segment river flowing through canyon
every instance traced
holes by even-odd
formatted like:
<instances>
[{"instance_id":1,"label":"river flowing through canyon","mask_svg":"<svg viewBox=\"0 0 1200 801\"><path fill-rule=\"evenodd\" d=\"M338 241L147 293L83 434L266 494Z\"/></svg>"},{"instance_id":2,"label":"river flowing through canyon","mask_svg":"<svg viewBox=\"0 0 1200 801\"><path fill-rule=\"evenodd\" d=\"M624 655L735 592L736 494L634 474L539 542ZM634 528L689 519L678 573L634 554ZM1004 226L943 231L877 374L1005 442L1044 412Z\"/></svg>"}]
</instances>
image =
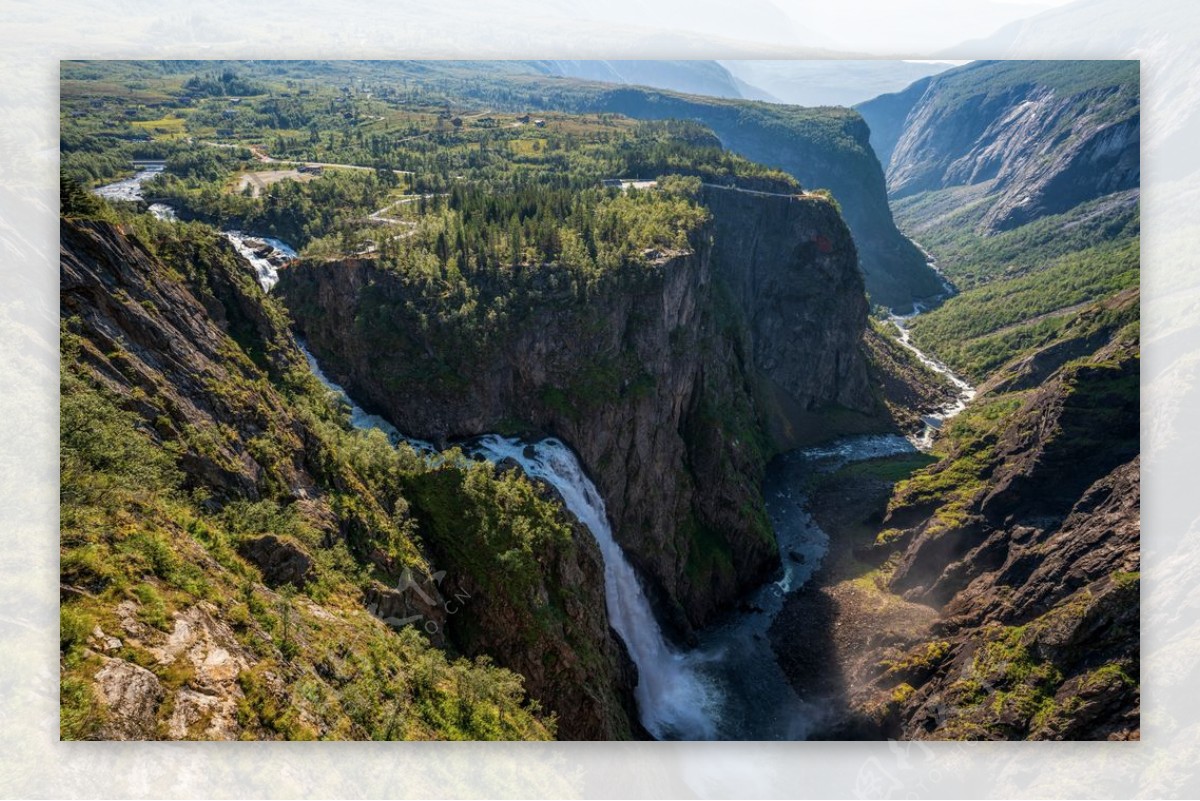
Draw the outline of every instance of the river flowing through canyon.
<instances>
[{"instance_id":1,"label":"river flowing through canyon","mask_svg":"<svg viewBox=\"0 0 1200 801\"><path fill-rule=\"evenodd\" d=\"M954 402L925 418L926 431L910 440L896 434L847 437L825 446L794 451L776 457L768 467L763 488L766 508L778 542L781 564L778 574L753 592L722 620L698 633L698 644L688 649L672 644L664 634L639 579L613 534L603 499L570 446L555 438L528 441L489 433L461 444L465 454L495 462L513 460L531 477L553 485L569 511L590 531L603 557L606 606L611 625L625 643L640 675L635 693L642 725L657 739L713 739L758 740L805 739L821 713L795 692L779 665L767 634L788 595L801 589L817 573L830 541L808 512L803 488L813 472L830 472L852 462L927 449L944 422L962 410L975 394L973 388L911 342L907 323L924 309L919 304L911 315L890 317L899 332L899 341L926 366L950 380L960 392ZM264 291L271 292L278 280L277 268L298 255L292 247L279 240L238 231L222 231L252 268ZM404 441L430 459L440 458L434 444L405 436L388 420L364 410L326 374L302 342L301 348L314 375L349 407L351 422L356 428L382 430L394 445ZM163 164L147 164L131 178L95 189L97 194L110 199L143 202L142 184L162 172ZM157 202L148 209L160 219L177 219L174 209Z\"/></svg>"},{"instance_id":2,"label":"river flowing through canyon","mask_svg":"<svg viewBox=\"0 0 1200 801\"><path fill-rule=\"evenodd\" d=\"M912 341L909 323L930 308L924 303L915 301L912 312L903 315L893 312L888 316L898 333L897 341L915 356L922 365L946 379L955 387L957 394L953 400L938 410L922 417L925 427L922 433L913 438L914 443L920 450L928 450L932 445L934 438L945 422L963 411L976 394L975 388L941 361L918 348ZM928 303L935 307L954 294L956 290L940 271L936 259L915 240L910 240L925 255L928 267L937 274L943 285L943 292L929 299Z\"/></svg>"}]
</instances>

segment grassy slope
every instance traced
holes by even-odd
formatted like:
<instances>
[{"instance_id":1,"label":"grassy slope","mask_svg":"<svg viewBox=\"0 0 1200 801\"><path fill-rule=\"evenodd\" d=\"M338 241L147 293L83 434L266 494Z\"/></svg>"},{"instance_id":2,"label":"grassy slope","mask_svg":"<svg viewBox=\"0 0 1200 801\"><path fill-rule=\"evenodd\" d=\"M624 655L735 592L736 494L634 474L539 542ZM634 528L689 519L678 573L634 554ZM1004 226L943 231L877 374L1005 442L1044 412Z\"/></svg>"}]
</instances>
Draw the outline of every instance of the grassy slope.
<instances>
[{"instance_id":1,"label":"grassy slope","mask_svg":"<svg viewBox=\"0 0 1200 801\"><path fill-rule=\"evenodd\" d=\"M974 96L1005 92L1009 87L1028 84L1044 86L1061 95L1072 95L1110 86L1118 85L1136 93L1139 82L1140 68L1137 61L1105 60L1066 60L1062 61L978 61L934 77L930 83L935 89L933 103L935 107L953 107Z\"/></svg>"},{"instance_id":2,"label":"grassy slope","mask_svg":"<svg viewBox=\"0 0 1200 801\"><path fill-rule=\"evenodd\" d=\"M100 735L108 713L96 697L92 676L103 665L91 636L96 625L109 635L122 632L118 605L133 601L138 621L166 633L177 629L176 616L209 603L248 656L252 666L240 673L237 721L242 735L258 739L433 739L548 738L554 726L526 704L520 676L487 664L449 657L411 627L396 633L364 611L359 600L368 572L342 543L323 547L324 533L295 508L273 500L234 503L215 513L200 501L204 494L186 490L174 462L181 443L159 441L73 360L75 344L67 333L62 386L62 582L78 589L64 600L61 612L61 735L68 740ZM238 554L239 545L266 532L294 542L315 556L318 578L301 592L268 588L258 570ZM195 670L180 660L164 666L154 654L153 636L125 637L119 650L108 655L148 668L169 692L188 688ZM328 454L345 460L346 449L370 447L345 441L360 437L328 424L321 428ZM159 708L157 729L143 732L149 738L167 736L168 708ZM205 737L202 727L189 729L186 737Z\"/></svg>"},{"instance_id":3,"label":"grassy slope","mask_svg":"<svg viewBox=\"0 0 1200 801\"><path fill-rule=\"evenodd\" d=\"M896 203L899 224L938 257L940 269L961 291L937 309L917 318L912 325L914 341L978 383L1007 362L1100 323L1117 322L1123 324L1137 319L1137 308L1126 309L1120 321L1109 321L1102 310L1105 302L1138 285L1140 276L1139 216L1136 193L1117 193L1079 206L1067 213L1046 217L1010 231L989 236L980 235L972 226L986 206L987 197L955 206L969 190L954 189L917 195Z\"/></svg>"}]
</instances>

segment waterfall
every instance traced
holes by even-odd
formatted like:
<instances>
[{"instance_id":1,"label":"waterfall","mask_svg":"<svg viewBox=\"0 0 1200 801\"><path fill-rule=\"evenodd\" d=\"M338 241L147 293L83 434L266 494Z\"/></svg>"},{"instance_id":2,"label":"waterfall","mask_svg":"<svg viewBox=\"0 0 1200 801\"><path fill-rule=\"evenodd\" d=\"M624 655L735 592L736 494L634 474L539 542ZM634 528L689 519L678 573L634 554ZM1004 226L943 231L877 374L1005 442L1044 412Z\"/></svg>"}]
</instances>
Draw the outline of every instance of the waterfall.
<instances>
[{"instance_id":1,"label":"waterfall","mask_svg":"<svg viewBox=\"0 0 1200 801\"><path fill-rule=\"evenodd\" d=\"M270 237L261 237L246 235L239 231L223 231L222 233L251 265L255 271L258 280L265 291L269 293L278 281L276 263L296 258L297 252L281 240ZM263 256L264 245L271 250Z\"/></svg>"},{"instance_id":2,"label":"waterfall","mask_svg":"<svg viewBox=\"0 0 1200 801\"><path fill-rule=\"evenodd\" d=\"M685 655L678 652L667 643L633 569L613 537L603 500L571 450L561 441L551 438L532 444L488 434L475 442L471 449L493 461L515 460L529 476L546 480L560 493L567 508L591 531L603 556L606 603L610 622L626 644L640 675L635 693L644 727L657 738L710 739L717 735L713 712L718 702L717 693Z\"/></svg>"},{"instance_id":3,"label":"waterfall","mask_svg":"<svg viewBox=\"0 0 1200 801\"><path fill-rule=\"evenodd\" d=\"M713 739L717 735L714 711L718 705L718 694L689 658L672 648L665 639L634 570L613 537L604 502L572 451L561 441L551 438L532 444L491 434L475 439L465 450L495 462L512 459L530 476L547 481L559 492L568 510L593 534L602 554L606 603L610 623L625 643L639 672L635 694L643 726L656 738ZM419 452L436 453L433 444L404 436L382 417L368 413L352 401L344 390L327 377L306 346L299 344L313 374L351 408L351 424L360 429L380 429L395 444L405 440Z\"/></svg>"}]
</instances>

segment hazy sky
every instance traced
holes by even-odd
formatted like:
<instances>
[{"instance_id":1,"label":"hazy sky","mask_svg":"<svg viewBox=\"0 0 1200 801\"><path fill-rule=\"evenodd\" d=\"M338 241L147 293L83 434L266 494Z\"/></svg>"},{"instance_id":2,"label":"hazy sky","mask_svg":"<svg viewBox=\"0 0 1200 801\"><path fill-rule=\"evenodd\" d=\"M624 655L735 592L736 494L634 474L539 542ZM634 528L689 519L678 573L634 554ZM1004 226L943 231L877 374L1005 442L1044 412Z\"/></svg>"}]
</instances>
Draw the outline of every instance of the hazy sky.
<instances>
[{"instance_id":1,"label":"hazy sky","mask_svg":"<svg viewBox=\"0 0 1200 801\"><path fill-rule=\"evenodd\" d=\"M775 5L801 28L811 31L823 46L839 49L869 48L873 52L913 56L928 54L959 44L965 40L987 36L1007 24L1068 3L1073 0L889 0L844 0L834 3L799 0L776 0Z\"/></svg>"}]
</instances>

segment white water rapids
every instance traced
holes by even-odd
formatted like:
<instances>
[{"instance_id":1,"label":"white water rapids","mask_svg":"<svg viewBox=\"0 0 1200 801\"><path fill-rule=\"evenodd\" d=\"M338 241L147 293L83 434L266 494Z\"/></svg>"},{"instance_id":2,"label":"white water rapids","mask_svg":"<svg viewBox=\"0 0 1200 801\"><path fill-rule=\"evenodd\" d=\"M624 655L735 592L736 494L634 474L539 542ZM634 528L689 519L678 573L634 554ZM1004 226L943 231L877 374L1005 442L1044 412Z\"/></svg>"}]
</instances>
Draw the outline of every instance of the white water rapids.
<instances>
[{"instance_id":1,"label":"white water rapids","mask_svg":"<svg viewBox=\"0 0 1200 801\"><path fill-rule=\"evenodd\" d=\"M128 178L95 188L93 192L97 195L109 200L135 202L143 200L142 186L144 182L153 178L162 173L166 167L165 162L148 162L140 164L140 167L132 177Z\"/></svg>"},{"instance_id":2,"label":"white water rapids","mask_svg":"<svg viewBox=\"0 0 1200 801\"><path fill-rule=\"evenodd\" d=\"M256 276L264 290L269 292L278 281L277 266L281 263L298 257L296 251L286 243L276 238L247 235L239 231L223 231L222 233L255 270Z\"/></svg>"},{"instance_id":3,"label":"white water rapids","mask_svg":"<svg viewBox=\"0 0 1200 801\"><path fill-rule=\"evenodd\" d=\"M914 444L921 450L929 450L937 433L941 430L946 421L963 411L976 394L975 388L955 373L940 360L925 353L912 343L909 322L928 309L923 303L916 302L911 313L903 315L893 313L888 317L898 331L900 344L916 356L920 363L932 371L946 378L958 391L956 398L935 412L922 417L926 429L914 440ZM955 289L939 270L936 260L920 244L910 239L925 255L928 266L941 278L944 292L931 299L934 305L955 294Z\"/></svg>"},{"instance_id":4,"label":"white water rapids","mask_svg":"<svg viewBox=\"0 0 1200 801\"><path fill-rule=\"evenodd\" d=\"M221 231L222 235L228 239L253 268L257 279L264 290L269 292L278 281L277 266L297 256L296 250L281 240L270 237L249 235L238 231ZM145 162L132 177L95 188L93 193L108 200L131 202L145 201L143 184L162 173L165 168L165 162ZM165 203L153 203L148 205L148 211L160 220L178 220L175 209Z\"/></svg>"}]
</instances>

